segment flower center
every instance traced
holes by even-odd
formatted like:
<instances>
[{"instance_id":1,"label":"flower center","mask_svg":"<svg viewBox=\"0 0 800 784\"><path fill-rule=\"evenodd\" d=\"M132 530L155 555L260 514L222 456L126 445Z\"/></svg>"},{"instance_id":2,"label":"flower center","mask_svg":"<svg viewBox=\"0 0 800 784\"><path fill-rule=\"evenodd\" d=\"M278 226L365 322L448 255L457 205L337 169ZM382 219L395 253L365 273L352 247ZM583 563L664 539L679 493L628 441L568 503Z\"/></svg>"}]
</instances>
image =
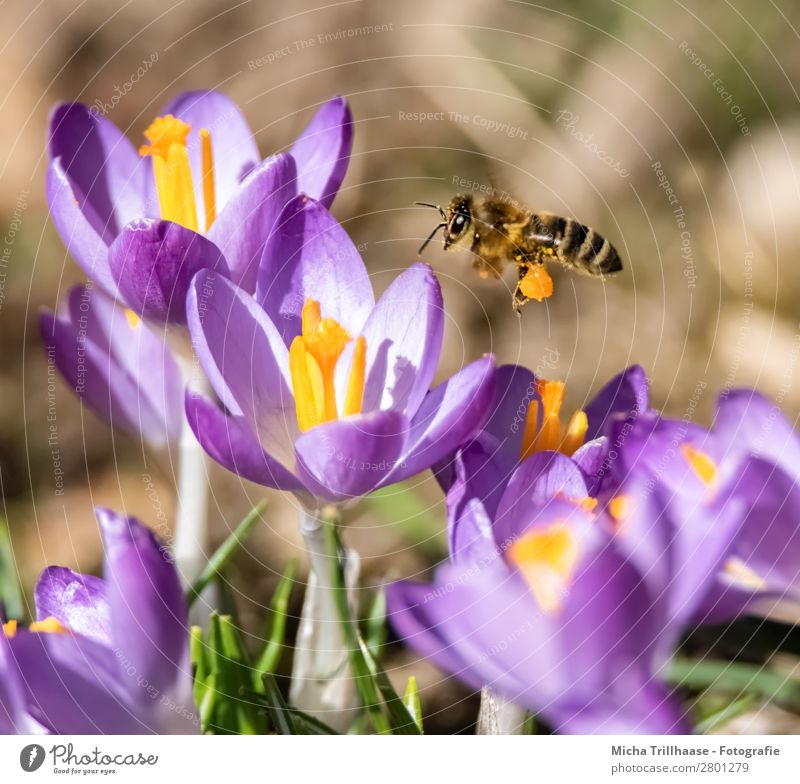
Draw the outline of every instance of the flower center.
<instances>
[{"instance_id":1,"label":"flower center","mask_svg":"<svg viewBox=\"0 0 800 784\"><path fill-rule=\"evenodd\" d=\"M64 626L53 616L50 616L41 621L36 621L29 624L28 631L39 633L46 633L65 634L69 630ZM16 635L18 628L18 624L16 620L12 619L7 622L2 624L2 629L3 633L6 638L12 638Z\"/></svg>"},{"instance_id":2,"label":"flower center","mask_svg":"<svg viewBox=\"0 0 800 784\"><path fill-rule=\"evenodd\" d=\"M537 452L549 450L561 452L570 457L584 444L588 427L588 420L584 411L580 410L574 413L569 420L566 428L563 428L560 418L560 411L564 396L564 383L559 381L537 380L537 389L541 402L536 400L531 401L527 411L520 458L522 460Z\"/></svg>"},{"instance_id":3,"label":"flower center","mask_svg":"<svg viewBox=\"0 0 800 784\"><path fill-rule=\"evenodd\" d=\"M155 182L162 219L177 223L193 231L200 231L192 176L186 143L191 127L181 120L170 115L165 115L154 120L144 134L149 143L141 146L139 150L139 155L152 157ZM210 132L206 129L200 129L199 134L201 145L202 177L202 188L204 204L205 232L209 230L216 216L214 165Z\"/></svg>"},{"instance_id":4,"label":"flower center","mask_svg":"<svg viewBox=\"0 0 800 784\"><path fill-rule=\"evenodd\" d=\"M297 419L300 430L304 432L324 422L359 413L362 407L365 381L366 341L362 335L355 339L353 354L344 400L340 414L336 399L335 380L335 370L340 357L351 336L334 318L321 318L320 303L308 298L302 310L302 334L294 339L290 347L289 355L290 371L295 401Z\"/></svg>"},{"instance_id":5,"label":"flower center","mask_svg":"<svg viewBox=\"0 0 800 784\"><path fill-rule=\"evenodd\" d=\"M543 611L553 613L559 609L567 587L577 564L579 552L578 544L568 524L564 522L557 522L545 529L533 531L523 536L510 547L509 556L512 563L516 565Z\"/></svg>"}]
</instances>

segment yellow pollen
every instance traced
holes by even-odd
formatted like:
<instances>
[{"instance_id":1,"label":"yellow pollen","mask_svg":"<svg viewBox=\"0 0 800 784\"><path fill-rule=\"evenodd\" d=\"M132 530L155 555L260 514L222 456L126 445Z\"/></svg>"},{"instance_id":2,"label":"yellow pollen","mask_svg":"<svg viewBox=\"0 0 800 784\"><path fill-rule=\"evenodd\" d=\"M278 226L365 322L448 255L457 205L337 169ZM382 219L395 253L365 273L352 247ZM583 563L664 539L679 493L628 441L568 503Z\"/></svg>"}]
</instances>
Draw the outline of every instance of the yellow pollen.
<instances>
[{"instance_id":1,"label":"yellow pollen","mask_svg":"<svg viewBox=\"0 0 800 784\"><path fill-rule=\"evenodd\" d=\"M33 622L27 627L29 632L63 634L68 633L68 629L53 616L49 616L43 620ZM18 630L18 624L16 620L12 619L2 625L3 633L6 638L13 638L16 634Z\"/></svg>"},{"instance_id":2,"label":"yellow pollen","mask_svg":"<svg viewBox=\"0 0 800 784\"><path fill-rule=\"evenodd\" d=\"M559 451L570 457L584 444L588 427L588 420L584 411L577 411L571 417L565 430L561 427L560 412L564 397L564 383L559 381L537 380L537 390L541 401L531 401L527 409L520 459L524 459L536 452L550 450Z\"/></svg>"},{"instance_id":3,"label":"yellow pollen","mask_svg":"<svg viewBox=\"0 0 800 784\"><path fill-rule=\"evenodd\" d=\"M593 497L588 496L583 498L571 497L568 500L585 511L590 512L596 508L598 503L598 499Z\"/></svg>"},{"instance_id":4,"label":"yellow pollen","mask_svg":"<svg viewBox=\"0 0 800 784\"><path fill-rule=\"evenodd\" d=\"M755 591L764 591L767 587L767 582L746 564L738 558L733 557L726 562L723 568L724 575L737 585L743 588Z\"/></svg>"},{"instance_id":5,"label":"yellow pollen","mask_svg":"<svg viewBox=\"0 0 800 784\"><path fill-rule=\"evenodd\" d=\"M139 155L152 157L154 176L162 219L174 222L194 231L199 231L197 210L191 170L186 143L191 127L172 115L165 115L154 120L145 132L145 136L150 143L140 147ZM205 128L201 133L203 191L205 203L206 231L210 226L215 216L213 158L211 152L211 139Z\"/></svg>"},{"instance_id":6,"label":"yellow pollen","mask_svg":"<svg viewBox=\"0 0 800 784\"><path fill-rule=\"evenodd\" d=\"M525 275L519 282L520 290L525 297L539 301L549 297L553 294L553 282L551 277L543 264L535 264L530 267Z\"/></svg>"},{"instance_id":7,"label":"yellow pollen","mask_svg":"<svg viewBox=\"0 0 800 784\"><path fill-rule=\"evenodd\" d=\"M557 522L547 528L531 532L522 537L512 545L509 551L509 559L515 564L526 581L540 607L549 614L559 609L568 583L577 564L579 552L578 544L567 523Z\"/></svg>"},{"instance_id":8,"label":"yellow pollen","mask_svg":"<svg viewBox=\"0 0 800 784\"><path fill-rule=\"evenodd\" d=\"M129 308L125 309L125 315L127 322L131 329L135 329L140 325L141 321L140 317L134 311Z\"/></svg>"},{"instance_id":9,"label":"yellow pollen","mask_svg":"<svg viewBox=\"0 0 800 784\"><path fill-rule=\"evenodd\" d=\"M304 432L321 423L338 419L339 413L336 399L335 372L338 361L351 336L334 318L322 318L318 301L308 299L302 310L302 334L294 339L290 347L289 360L299 428ZM353 356L342 411L342 417L360 413L362 405L365 379L366 339L359 335L354 344Z\"/></svg>"},{"instance_id":10,"label":"yellow pollen","mask_svg":"<svg viewBox=\"0 0 800 784\"><path fill-rule=\"evenodd\" d=\"M711 486L715 479L717 471L717 466L710 456L688 444L682 444L680 448L682 454L693 470L706 486Z\"/></svg>"}]
</instances>

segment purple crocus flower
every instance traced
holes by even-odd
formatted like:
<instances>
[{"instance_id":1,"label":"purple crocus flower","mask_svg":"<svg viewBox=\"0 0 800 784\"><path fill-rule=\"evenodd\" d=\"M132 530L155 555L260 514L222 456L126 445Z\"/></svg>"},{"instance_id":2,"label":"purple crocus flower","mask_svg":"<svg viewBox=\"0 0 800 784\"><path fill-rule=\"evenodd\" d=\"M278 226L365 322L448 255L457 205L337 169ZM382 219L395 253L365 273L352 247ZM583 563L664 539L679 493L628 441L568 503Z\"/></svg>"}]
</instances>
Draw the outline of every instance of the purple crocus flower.
<instances>
[{"instance_id":1,"label":"purple crocus flower","mask_svg":"<svg viewBox=\"0 0 800 784\"><path fill-rule=\"evenodd\" d=\"M674 522L674 536L683 542L685 570L695 570L698 556L706 560L705 573L709 576L706 600L694 615L695 622L724 622L745 613L780 612L792 603L795 618L800 600L800 530L796 523L800 510L800 442L793 427L775 404L752 390L733 390L721 397L711 431L697 425L651 416L643 417L627 434L621 461L613 469L621 478L635 466L669 488L669 496L662 504Z\"/></svg>"},{"instance_id":2,"label":"purple crocus flower","mask_svg":"<svg viewBox=\"0 0 800 784\"><path fill-rule=\"evenodd\" d=\"M492 516L478 497L448 499L450 560L437 571L433 584L400 581L387 586L390 623L413 649L476 689L487 686L509 700L540 715L557 731L568 733L679 733L688 731L682 712L657 676L673 639L664 604L655 600L639 564L617 544L612 518L604 511L594 515L582 502L588 489L580 468L564 454L540 451L515 468Z\"/></svg>"},{"instance_id":3,"label":"purple crocus flower","mask_svg":"<svg viewBox=\"0 0 800 784\"><path fill-rule=\"evenodd\" d=\"M53 362L78 396L102 419L132 435L140 437L155 449L178 441L183 420L183 385L179 368L166 344L153 332L140 326L124 309L99 290L87 285L73 287L57 315L45 311L40 318L40 326L49 361Z\"/></svg>"},{"instance_id":4,"label":"purple crocus flower","mask_svg":"<svg viewBox=\"0 0 800 784\"><path fill-rule=\"evenodd\" d=\"M465 445L451 458L437 467L436 472L451 504L459 504L459 499L475 496L481 499L489 514L493 515L509 480L518 465L536 454L558 452L567 455L585 478L587 496L596 497L611 479L609 464L615 461L620 443L616 433L627 431L640 413L648 411L648 380L640 366L631 366L610 380L584 408L573 413L566 423L562 423L561 412L565 388L564 383L537 378L530 370L514 364L498 367L497 376L498 400L486 424L473 441ZM615 438L608 437L612 423L615 427Z\"/></svg>"},{"instance_id":5,"label":"purple crocus flower","mask_svg":"<svg viewBox=\"0 0 800 784\"><path fill-rule=\"evenodd\" d=\"M224 95L209 90L180 94L167 104L145 133L148 143L137 151L114 124L78 103L59 105L51 115L47 196L55 224L68 249L95 283L142 317L164 323L185 323L185 295L194 274L201 269L213 269L251 292L254 288L257 263L280 209L299 188L329 204L343 179L352 145L352 120L346 102L339 97L323 105L288 153L261 159L248 126L238 108Z\"/></svg>"},{"instance_id":6,"label":"purple crocus flower","mask_svg":"<svg viewBox=\"0 0 800 784\"><path fill-rule=\"evenodd\" d=\"M225 410L201 396L187 395L187 416L199 441L214 459L241 476L267 486L292 491L310 504L348 501L424 470L469 439L487 418L494 395L494 360L490 355L480 358L429 392L441 350L444 318L440 286L429 267L418 263L399 275L376 303L366 269L352 241L321 203L302 195L288 203L263 255L255 298L220 274L205 270L196 276L187 299L188 323L196 355Z\"/></svg>"},{"instance_id":7,"label":"purple crocus flower","mask_svg":"<svg viewBox=\"0 0 800 784\"><path fill-rule=\"evenodd\" d=\"M98 508L97 513L105 544L105 579L76 573L61 567L50 567L42 573L35 590L37 621L22 629L13 620L4 624L0 648L0 729L25 733L38 725L45 731L58 734L89 734L194 733L198 729L192 700L186 604L174 566L153 533L136 520Z\"/></svg>"}]
</instances>

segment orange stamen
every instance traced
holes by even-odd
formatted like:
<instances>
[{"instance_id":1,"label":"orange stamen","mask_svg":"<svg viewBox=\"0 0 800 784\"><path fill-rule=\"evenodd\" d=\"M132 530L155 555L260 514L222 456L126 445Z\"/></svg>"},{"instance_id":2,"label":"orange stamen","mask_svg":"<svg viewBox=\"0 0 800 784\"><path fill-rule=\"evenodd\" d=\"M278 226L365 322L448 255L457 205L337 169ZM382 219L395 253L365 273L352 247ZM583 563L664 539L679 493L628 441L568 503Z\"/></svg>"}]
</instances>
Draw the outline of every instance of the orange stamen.
<instances>
[{"instance_id":1,"label":"orange stamen","mask_svg":"<svg viewBox=\"0 0 800 784\"><path fill-rule=\"evenodd\" d=\"M204 128L199 131L201 143L202 173L202 185L205 214L205 232L209 231L216 217L215 186L213 151L210 132Z\"/></svg>"},{"instance_id":2,"label":"orange stamen","mask_svg":"<svg viewBox=\"0 0 800 784\"><path fill-rule=\"evenodd\" d=\"M714 482L717 472L717 466L710 456L687 443L681 445L680 449L683 456L697 475L706 486L711 486Z\"/></svg>"},{"instance_id":3,"label":"orange stamen","mask_svg":"<svg viewBox=\"0 0 800 784\"><path fill-rule=\"evenodd\" d=\"M360 413L362 408L365 383L366 349L366 339L362 336L358 336L355 342L350 372L341 416L347 416Z\"/></svg>"}]
</instances>

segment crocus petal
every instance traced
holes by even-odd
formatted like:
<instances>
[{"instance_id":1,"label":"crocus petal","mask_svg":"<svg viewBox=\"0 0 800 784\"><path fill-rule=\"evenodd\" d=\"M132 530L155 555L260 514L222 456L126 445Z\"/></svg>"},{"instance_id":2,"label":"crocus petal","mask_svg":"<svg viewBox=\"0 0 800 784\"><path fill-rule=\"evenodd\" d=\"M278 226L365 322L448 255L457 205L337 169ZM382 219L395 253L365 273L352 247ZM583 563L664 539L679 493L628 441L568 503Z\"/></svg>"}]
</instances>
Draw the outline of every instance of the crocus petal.
<instances>
[{"instance_id":1,"label":"crocus petal","mask_svg":"<svg viewBox=\"0 0 800 784\"><path fill-rule=\"evenodd\" d=\"M317 300L320 304L322 315L336 320L354 336L359 333L374 304L373 291L366 269L354 244L345 231L323 205L301 194L289 202L278 219L276 229L267 244L258 271L257 299L280 330L287 344L301 331L300 319L302 307L307 299Z\"/></svg>"},{"instance_id":2,"label":"crocus petal","mask_svg":"<svg viewBox=\"0 0 800 784\"><path fill-rule=\"evenodd\" d=\"M326 207L330 206L345 176L352 147L353 133L353 124L350 110L344 98L337 97L324 104L292 146L290 152L297 162L299 183L298 190L318 200Z\"/></svg>"},{"instance_id":3,"label":"crocus petal","mask_svg":"<svg viewBox=\"0 0 800 784\"><path fill-rule=\"evenodd\" d=\"M90 287L77 286L70 291L66 306L57 318L46 312L40 316L42 338L57 367L78 395L105 421L147 441L151 446L158 448L177 438L181 428L182 382L179 369L164 342L143 325L131 326L121 306Z\"/></svg>"},{"instance_id":4,"label":"crocus petal","mask_svg":"<svg viewBox=\"0 0 800 784\"><path fill-rule=\"evenodd\" d=\"M105 573L113 643L116 653L137 676L125 681L125 685L135 702L153 703L152 695L137 688L137 681L143 679L154 689L160 698L174 694L178 684L190 678L188 655L188 616L186 604L176 570L165 548L147 528L134 518L119 516L108 510L98 508L97 513L105 545Z\"/></svg>"},{"instance_id":5,"label":"crocus petal","mask_svg":"<svg viewBox=\"0 0 800 784\"><path fill-rule=\"evenodd\" d=\"M712 581L702 606L695 614L696 619L706 623L727 621L739 615L783 601L800 601L800 575L797 570L800 559L800 530L797 525L797 512L800 507L800 486L796 477L765 459L750 458L738 468L735 487L729 494L729 499L716 503L723 508L719 514L725 514L727 504L737 500L739 505L735 511L741 518L741 524L729 531L730 547L726 554L726 563L719 565L716 579Z\"/></svg>"},{"instance_id":6,"label":"crocus petal","mask_svg":"<svg viewBox=\"0 0 800 784\"><path fill-rule=\"evenodd\" d=\"M72 185L73 196L99 236L109 244L124 225L132 220L145 216L144 193L147 168L130 142L113 123L79 103L58 105L51 114L50 123L49 150L51 159L60 159L60 164Z\"/></svg>"},{"instance_id":7,"label":"crocus petal","mask_svg":"<svg viewBox=\"0 0 800 784\"><path fill-rule=\"evenodd\" d=\"M193 177L197 205L203 205L201 149L199 131L204 128L210 132L215 170L216 207L219 214L238 189L242 180L261 159L248 124L238 106L224 94L211 90L185 92L174 97L161 111L161 115L171 114L190 125L192 130L187 140L187 146Z\"/></svg>"},{"instance_id":8,"label":"crocus petal","mask_svg":"<svg viewBox=\"0 0 800 784\"><path fill-rule=\"evenodd\" d=\"M82 575L64 567L53 566L45 569L40 576L35 589L35 600L38 620L43 620L49 617L54 617L72 632L94 640L101 644L110 645L111 641L109 611L104 580L90 575Z\"/></svg>"},{"instance_id":9,"label":"crocus petal","mask_svg":"<svg viewBox=\"0 0 800 784\"><path fill-rule=\"evenodd\" d=\"M0 634L0 735L23 734L42 734L46 729L32 717L29 712L24 685L16 668L8 638Z\"/></svg>"},{"instance_id":10,"label":"crocus petal","mask_svg":"<svg viewBox=\"0 0 800 784\"><path fill-rule=\"evenodd\" d=\"M456 563L477 563L490 558L495 554L496 548L491 519L482 503L477 498L468 498L458 511L451 513L448 509L448 547L451 560ZM450 500L448 495L448 505Z\"/></svg>"},{"instance_id":11,"label":"crocus petal","mask_svg":"<svg viewBox=\"0 0 800 784\"><path fill-rule=\"evenodd\" d=\"M444 330L444 314L441 288L431 268L427 264L417 263L405 271L393 281L377 302L361 331L366 340L367 352L366 366L367 370L362 411L392 408L413 417L428 391L439 362Z\"/></svg>"},{"instance_id":12,"label":"crocus petal","mask_svg":"<svg viewBox=\"0 0 800 784\"><path fill-rule=\"evenodd\" d=\"M100 219L92 215L93 209L88 203L80 204L75 193L75 186L65 172L60 159L55 159L48 167L46 177L46 197L55 226L66 247L82 268L88 277L114 298L119 294L108 264L108 243L95 227L101 223Z\"/></svg>"},{"instance_id":13,"label":"crocus petal","mask_svg":"<svg viewBox=\"0 0 800 784\"><path fill-rule=\"evenodd\" d=\"M587 488L582 472L569 457L557 452L537 452L524 460L511 476L499 504L495 518L495 535L498 543L516 539L528 525L531 518L531 510L540 507L556 508L552 502L561 503L560 499L579 501L587 496Z\"/></svg>"},{"instance_id":14,"label":"crocus petal","mask_svg":"<svg viewBox=\"0 0 800 784\"><path fill-rule=\"evenodd\" d=\"M573 461L582 471L587 484L587 493L591 496L597 495L602 479L605 459L608 452L608 438L600 437L586 443L575 452L572 456Z\"/></svg>"},{"instance_id":15,"label":"crocus petal","mask_svg":"<svg viewBox=\"0 0 800 784\"><path fill-rule=\"evenodd\" d=\"M203 236L172 222L147 219L132 222L125 227L111 246L109 253L109 262L114 280L129 306L142 317L164 323L186 324L186 297L192 277L201 269L210 269L228 275L226 260L218 248Z\"/></svg>"},{"instance_id":16,"label":"crocus petal","mask_svg":"<svg viewBox=\"0 0 800 784\"><path fill-rule=\"evenodd\" d=\"M255 289L258 266L267 240L284 205L294 195L296 175L294 160L288 155L277 155L267 159L246 176L238 189L215 219L207 236L222 252L229 266L232 280L246 290L252 293Z\"/></svg>"},{"instance_id":17,"label":"crocus petal","mask_svg":"<svg viewBox=\"0 0 800 784\"><path fill-rule=\"evenodd\" d=\"M606 423L616 414L628 414L633 418L647 410L648 404L648 382L644 369L635 364L610 380L584 409L588 420L587 441L605 434Z\"/></svg>"},{"instance_id":18,"label":"crocus petal","mask_svg":"<svg viewBox=\"0 0 800 784\"><path fill-rule=\"evenodd\" d=\"M203 271L194 281L187 302L189 328L195 352L205 373L224 406L233 414L243 416L268 453L288 467L294 464L293 443L299 431L297 424L289 370L288 351L275 326L253 297L220 275Z\"/></svg>"},{"instance_id":19,"label":"crocus petal","mask_svg":"<svg viewBox=\"0 0 800 784\"><path fill-rule=\"evenodd\" d=\"M735 389L720 398L713 428L714 437L719 443L719 453L722 458L744 452L757 456L768 457L771 462L784 468L788 472L800 476L800 441L794 428L776 404L754 390Z\"/></svg>"},{"instance_id":20,"label":"crocus petal","mask_svg":"<svg viewBox=\"0 0 800 784\"><path fill-rule=\"evenodd\" d=\"M264 450L248 423L240 416L228 416L214 404L202 397L186 392L186 417L198 440L205 450L214 460L241 477L265 486L301 494L304 490L302 483L279 462Z\"/></svg>"},{"instance_id":21,"label":"crocus petal","mask_svg":"<svg viewBox=\"0 0 800 784\"><path fill-rule=\"evenodd\" d=\"M408 421L401 413L388 410L353 416L321 424L302 434L296 441L297 473L314 496L332 502L346 501L364 495L377 488L402 457L408 429Z\"/></svg>"},{"instance_id":22,"label":"crocus petal","mask_svg":"<svg viewBox=\"0 0 800 784\"><path fill-rule=\"evenodd\" d=\"M132 707L124 684L120 676L122 671L113 649L78 635L64 634L32 633L22 630L10 642L11 653L20 679L24 684L32 715L51 732L57 734L136 734L159 732L150 712L137 711ZM136 681L126 675L126 680Z\"/></svg>"},{"instance_id":23,"label":"crocus petal","mask_svg":"<svg viewBox=\"0 0 800 784\"><path fill-rule=\"evenodd\" d=\"M495 392L495 368L494 357L487 355L464 368L428 393L412 419L402 463L386 479L387 484L399 481L422 471L451 454L480 430L490 411Z\"/></svg>"}]
</instances>

